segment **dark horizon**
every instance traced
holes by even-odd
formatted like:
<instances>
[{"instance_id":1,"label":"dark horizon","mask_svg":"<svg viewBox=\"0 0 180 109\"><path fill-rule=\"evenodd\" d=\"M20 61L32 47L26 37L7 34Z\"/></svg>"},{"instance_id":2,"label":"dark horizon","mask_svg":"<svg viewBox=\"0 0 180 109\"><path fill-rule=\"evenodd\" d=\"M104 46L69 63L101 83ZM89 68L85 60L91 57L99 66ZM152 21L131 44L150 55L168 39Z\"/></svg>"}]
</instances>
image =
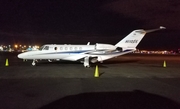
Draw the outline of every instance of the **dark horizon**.
<instances>
[{"instance_id":1,"label":"dark horizon","mask_svg":"<svg viewBox=\"0 0 180 109\"><path fill-rule=\"evenodd\" d=\"M127 1L113 0L96 0L88 1L80 0L74 1L70 0L62 1L43 1L43 2L32 0L33 1L23 0L16 1L0 1L0 12L2 17L0 19L0 43L5 44L21 43L38 44L44 44L49 43L56 44L85 44L90 41L92 44L99 43L104 43L115 44L127 35L132 31L136 29L150 29L157 28L160 26L164 26L168 29L147 34L137 47L139 49L175 49L180 48L180 42L179 38L180 34L180 24L178 20L180 17L179 13L180 7L180 2L178 1L155 0L149 1L144 0L140 1L131 0Z\"/></svg>"}]
</instances>

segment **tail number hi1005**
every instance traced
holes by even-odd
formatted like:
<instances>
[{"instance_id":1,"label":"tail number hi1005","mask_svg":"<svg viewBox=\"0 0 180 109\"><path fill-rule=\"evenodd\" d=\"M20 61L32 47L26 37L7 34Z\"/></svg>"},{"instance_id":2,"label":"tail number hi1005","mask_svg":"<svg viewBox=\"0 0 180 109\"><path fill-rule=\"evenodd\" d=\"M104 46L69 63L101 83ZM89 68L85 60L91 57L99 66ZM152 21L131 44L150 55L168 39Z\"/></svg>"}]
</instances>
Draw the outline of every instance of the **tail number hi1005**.
<instances>
[{"instance_id":1,"label":"tail number hi1005","mask_svg":"<svg viewBox=\"0 0 180 109\"><path fill-rule=\"evenodd\" d=\"M139 41L137 40L126 40L125 43L137 43Z\"/></svg>"}]
</instances>

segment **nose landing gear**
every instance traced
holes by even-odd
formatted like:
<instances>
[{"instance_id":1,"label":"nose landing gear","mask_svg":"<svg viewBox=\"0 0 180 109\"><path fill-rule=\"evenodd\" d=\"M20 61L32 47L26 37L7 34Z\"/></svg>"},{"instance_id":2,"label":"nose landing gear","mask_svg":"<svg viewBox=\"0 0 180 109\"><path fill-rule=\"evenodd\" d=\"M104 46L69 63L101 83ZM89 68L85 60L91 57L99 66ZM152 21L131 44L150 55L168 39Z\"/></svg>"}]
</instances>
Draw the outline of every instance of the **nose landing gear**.
<instances>
[{"instance_id":1,"label":"nose landing gear","mask_svg":"<svg viewBox=\"0 0 180 109\"><path fill-rule=\"evenodd\" d=\"M32 65L33 66L35 66L38 61L37 60L33 60Z\"/></svg>"}]
</instances>

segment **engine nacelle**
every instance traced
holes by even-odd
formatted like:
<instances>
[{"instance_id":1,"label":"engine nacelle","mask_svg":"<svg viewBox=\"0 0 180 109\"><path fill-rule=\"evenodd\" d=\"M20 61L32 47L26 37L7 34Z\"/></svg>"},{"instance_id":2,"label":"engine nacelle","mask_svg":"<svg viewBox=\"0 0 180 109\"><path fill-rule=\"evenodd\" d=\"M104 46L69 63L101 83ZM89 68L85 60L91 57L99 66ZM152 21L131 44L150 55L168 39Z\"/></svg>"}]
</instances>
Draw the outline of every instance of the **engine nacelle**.
<instances>
[{"instance_id":1,"label":"engine nacelle","mask_svg":"<svg viewBox=\"0 0 180 109\"><path fill-rule=\"evenodd\" d=\"M117 47L116 50L121 51L119 52L123 51L123 48L122 47Z\"/></svg>"},{"instance_id":2,"label":"engine nacelle","mask_svg":"<svg viewBox=\"0 0 180 109\"><path fill-rule=\"evenodd\" d=\"M104 49L115 50L117 47L113 45L109 44L102 44L96 43L96 49L99 50L103 49L104 51Z\"/></svg>"}]
</instances>

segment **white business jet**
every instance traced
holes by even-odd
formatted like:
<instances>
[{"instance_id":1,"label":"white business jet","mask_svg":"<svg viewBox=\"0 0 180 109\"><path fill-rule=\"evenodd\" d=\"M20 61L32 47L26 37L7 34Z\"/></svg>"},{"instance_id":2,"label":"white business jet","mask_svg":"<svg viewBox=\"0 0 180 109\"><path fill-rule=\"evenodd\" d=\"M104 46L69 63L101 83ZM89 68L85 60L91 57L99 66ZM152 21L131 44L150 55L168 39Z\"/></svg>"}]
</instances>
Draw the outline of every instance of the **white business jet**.
<instances>
[{"instance_id":1,"label":"white business jet","mask_svg":"<svg viewBox=\"0 0 180 109\"><path fill-rule=\"evenodd\" d=\"M102 62L109 59L135 51L137 46L140 42L146 33L147 33L163 29L165 29L165 27L160 26L159 28L150 30L146 30L140 29L132 31L132 32L123 39L116 44L115 45L98 43L91 45L88 41L87 45L71 45L63 44L65 45L55 44L48 44L44 45L38 50L25 52L18 55L18 58L29 60L33 60L32 65L35 66L39 59L40 60L47 60L50 62L53 60L60 60L75 61L79 61L83 63L84 63L84 67L90 67L90 63Z\"/></svg>"}]
</instances>

